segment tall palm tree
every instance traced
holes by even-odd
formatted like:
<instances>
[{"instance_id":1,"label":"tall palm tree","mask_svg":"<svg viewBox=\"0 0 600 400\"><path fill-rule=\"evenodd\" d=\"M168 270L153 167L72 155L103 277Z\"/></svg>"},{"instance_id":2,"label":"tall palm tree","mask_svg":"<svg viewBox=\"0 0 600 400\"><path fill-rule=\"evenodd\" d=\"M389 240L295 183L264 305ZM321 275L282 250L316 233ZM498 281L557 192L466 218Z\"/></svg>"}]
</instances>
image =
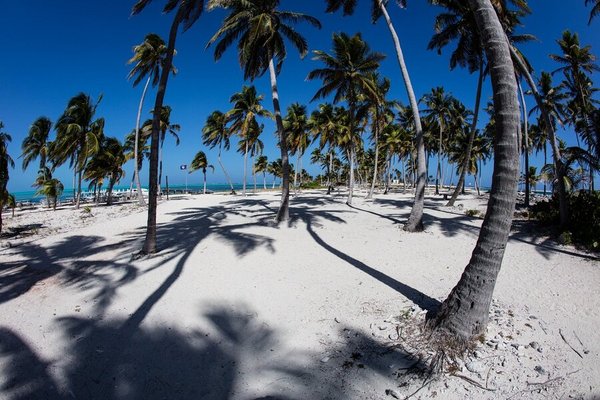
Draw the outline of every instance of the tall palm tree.
<instances>
[{"instance_id":1,"label":"tall palm tree","mask_svg":"<svg viewBox=\"0 0 600 400\"><path fill-rule=\"evenodd\" d=\"M562 72L565 77L565 86L571 89L572 104L569 107L572 112L571 122L575 127L577 133L583 133L583 137L588 145L588 151L591 151L591 144L593 140L585 134L590 130L586 128L589 123L589 116L594 108L590 90L589 89L591 82L589 75L596 71L600 71L600 67L595 63L596 58L591 52L591 46L581 46L578 35L567 30L563 32L562 37L557 42L563 54L551 54L550 58L562 65L552 73ZM590 190L594 191L594 169L590 164L589 168Z\"/></svg>"},{"instance_id":2,"label":"tall palm tree","mask_svg":"<svg viewBox=\"0 0 600 400\"><path fill-rule=\"evenodd\" d=\"M267 189L266 184L266 174L268 171L268 165L269 165L267 156L263 155L260 155L255 161L253 168L254 173L262 173L263 175L263 189L265 190Z\"/></svg>"},{"instance_id":3,"label":"tall palm tree","mask_svg":"<svg viewBox=\"0 0 600 400\"><path fill-rule=\"evenodd\" d=\"M285 46L284 38L288 40L299 52L302 58L308 53L308 46L306 40L297 32L293 28L289 23L306 22L320 29L321 23L315 18L304 14L278 10L280 0L210 0L209 9L219 7L231 10L219 29L210 40L207 47L216 42L214 57L218 60L229 46L235 41L239 41L238 46L239 61L244 70L244 78L252 81L269 70L274 111L282 163L282 195L280 207L275 220L279 222L289 219L289 166L287 140L283 126L277 86L277 77L287 53Z\"/></svg>"},{"instance_id":4,"label":"tall palm tree","mask_svg":"<svg viewBox=\"0 0 600 400\"><path fill-rule=\"evenodd\" d=\"M159 84L160 74L166 60L167 47L163 39L157 34L152 33L147 34L143 42L133 48L134 55L128 62L128 64L136 63L128 75L128 79L134 79L133 86L137 86L143 79L147 77L138 108L135 130L134 151L134 175L138 196L139 205L146 205L141 190L141 183L139 173L138 151L137 146L139 142L141 116L144 102L148 88L151 82L154 87ZM175 69L171 64L171 70L175 73Z\"/></svg>"},{"instance_id":5,"label":"tall palm tree","mask_svg":"<svg viewBox=\"0 0 600 400\"><path fill-rule=\"evenodd\" d=\"M328 149L327 154L328 154L329 162L327 168L327 194L330 195L332 188L333 161L336 139L336 135L338 131L338 123L334 107L328 103L319 104L318 110L313 111L309 120L309 124L315 140L318 140L320 150L323 150L327 145Z\"/></svg>"},{"instance_id":6,"label":"tall palm tree","mask_svg":"<svg viewBox=\"0 0 600 400\"><path fill-rule=\"evenodd\" d=\"M519 152L517 143L517 135L519 124L519 110L515 72L507 39L497 14L489 0L469 0L472 9L476 10L475 15L490 68L496 113L496 133L492 187L488 207L478 240L469 262L460 280L435 315L430 315L429 324L437 330L449 332L451 336L462 342L471 341L476 337L485 333L489 316L489 310L496 281L501 266L513 216L517 189Z\"/></svg>"},{"instance_id":7,"label":"tall palm tree","mask_svg":"<svg viewBox=\"0 0 600 400\"><path fill-rule=\"evenodd\" d=\"M2 231L2 211L8 199L7 185L9 180L9 167L14 169L14 161L8 153L8 143L12 141L12 137L7 133L3 131L4 125L2 121L0 121L0 194L3 196L0 196L0 234Z\"/></svg>"},{"instance_id":8,"label":"tall palm tree","mask_svg":"<svg viewBox=\"0 0 600 400\"><path fill-rule=\"evenodd\" d=\"M410 106L414 115L415 139L417 150L417 182L414 203L408 220L404 227L405 231L413 232L423 230L422 218L424 205L424 197L426 181L426 172L425 151L423 139L423 132L420 115L416 98L405 61L400 41L391 19L387 10L388 0L371 0L372 18L372 22L376 22L383 15L395 47L397 58L409 100ZM334 12L342 8L345 16L353 13L357 4L356 0L327 0L327 12ZM406 7L406 0L397 0L396 3L402 8Z\"/></svg>"},{"instance_id":9,"label":"tall palm tree","mask_svg":"<svg viewBox=\"0 0 600 400\"><path fill-rule=\"evenodd\" d=\"M160 133L159 156L158 190L159 194L161 192L161 188L163 167L163 148L167 133L174 137L176 146L180 145L180 140L178 134L181 129L180 124L172 124L170 118L172 110L170 106L167 105L162 107L160 115L159 128ZM147 134L150 134L152 125L147 125Z\"/></svg>"},{"instance_id":10,"label":"tall palm tree","mask_svg":"<svg viewBox=\"0 0 600 400\"><path fill-rule=\"evenodd\" d=\"M230 138L231 132L227 125L227 115L219 111L214 111L208 116L205 124L202 130L203 144L210 147L211 149L218 146L218 155L217 159L229 184L231 190L231 194L236 194L231 180L221 160L221 149L229 150L230 146Z\"/></svg>"},{"instance_id":11,"label":"tall palm tree","mask_svg":"<svg viewBox=\"0 0 600 400\"><path fill-rule=\"evenodd\" d=\"M389 91L392 82L387 78L382 78L377 74L372 74L371 79L373 79L378 94L375 99L370 99L369 103L372 125L371 123L372 138L374 146L373 175L370 189L366 199L372 199L379 170L379 136L382 129L394 120L395 116L393 108L398 106L398 102L387 100L386 97Z\"/></svg>"},{"instance_id":12,"label":"tall palm tree","mask_svg":"<svg viewBox=\"0 0 600 400\"><path fill-rule=\"evenodd\" d=\"M135 159L136 167L138 174L142 169L144 158L149 160L150 152L150 147L148 143L149 133L147 134L140 130L139 135L136 130L132 130L129 134L126 135L123 147L127 158L130 159ZM134 183L134 179L133 178L130 185L131 191ZM135 152L137 152L137 156L134 156ZM135 142L137 137L137 145Z\"/></svg>"},{"instance_id":13,"label":"tall palm tree","mask_svg":"<svg viewBox=\"0 0 600 400\"><path fill-rule=\"evenodd\" d=\"M82 175L90 158L99 151L101 141L104 135L104 118L94 119L97 108L101 100L102 95L95 104L89 96L81 92L70 100L65 111L56 124L57 135L50 155L54 166L61 165L70 159L77 177L76 209L80 204Z\"/></svg>"},{"instance_id":14,"label":"tall palm tree","mask_svg":"<svg viewBox=\"0 0 600 400\"><path fill-rule=\"evenodd\" d=\"M247 155L249 152L249 146L252 142L251 134L258 136L261 130L256 119L258 117L271 117L271 113L263 107L261 103L264 97L263 95L258 95L254 86L243 86L241 91L231 96L230 103L233 103L233 108L226 114L230 127L230 133L238 135L243 144L244 166L243 195L246 195L247 165Z\"/></svg>"},{"instance_id":15,"label":"tall palm tree","mask_svg":"<svg viewBox=\"0 0 600 400\"><path fill-rule=\"evenodd\" d=\"M441 159L443 152L443 139L444 131L450 123L453 105L453 97L445 92L443 87L437 87L432 89L430 93L424 95L423 98L425 104L428 108L423 112L427 113L427 117L431 119L433 124L437 129L439 134L436 178L436 194L439 194L439 186L442 173L441 166Z\"/></svg>"},{"instance_id":16,"label":"tall palm tree","mask_svg":"<svg viewBox=\"0 0 600 400\"><path fill-rule=\"evenodd\" d=\"M457 66L466 67L470 73L478 72L478 80L475 101L474 114L469 137L465 148L466 156L462 162L468 162L476 132L480 107L482 87L485 75L485 55L481 44L481 40L473 12L467 2L456 0L430 0L431 4L442 6L447 10L435 18L435 33L428 45L428 49L437 50L441 55L442 49L452 42L456 42L456 46L450 57L450 66L452 70ZM458 182L447 206L453 206L461 189L464 185L465 175L469 167L463 164L459 169L461 171Z\"/></svg>"},{"instance_id":17,"label":"tall palm tree","mask_svg":"<svg viewBox=\"0 0 600 400\"><path fill-rule=\"evenodd\" d=\"M22 156L23 160L22 165L24 171L32 161L39 158L39 169L46 167L46 163L49 150L49 144L48 140L52 126L52 122L46 117L39 117L31 126L27 135L23 141L22 146Z\"/></svg>"},{"instance_id":18,"label":"tall palm tree","mask_svg":"<svg viewBox=\"0 0 600 400\"><path fill-rule=\"evenodd\" d=\"M587 25L591 24L593 18L600 14L600 0L585 0L586 7L588 5L592 5L592 8L590 12L590 17Z\"/></svg>"},{"instance_id":19,"label":"tall palm tree","mask_svg":"<svg viewBox=\"0 0 600 400\"><path fill-rule=\"evenodd\" d=\"M191 28L201 15L204 9L204 0L167 0L163 10L164 14L176 10L170 29L165 59L160 76L159 83L153 110L162 110L164 98L170 73L172 69L176 41L178 32L182 24L184 32ZM151 138L151 149L149 181L149 196L148 215L146 236L140 255L154 254L157 250L156 235L156 214L158 190L158 164L160 121L160 113L154 113L153 118ZM140 13L153 0L138 0L131 11L133 15Z\"/></svg>"},{"instance_id":20,"label":"tall palm tree","mask_svg":"<svg viewBox=\"0 0 600 400\"><path fill-rule=\"evenodd\" d=\"M244 163L244 174L246 174L247 157L249 154L252 159L252 166L254 163L255 156L262 154L264 147L264 143L259 138L264 129L264 124L259 125L255 118L253 119L248 130L246 137L242 139L238 142L238 152L243 153L245 158ZM256 178L255 171L252 169L253 181L253 192L256 192Z\"/></svg>"},{"instance_id":21,"label":"tall palm tree","mask_svg":"<svg viewBox=\"0 0 600 400\"><path fill-rule=\"evenodd\" d=\"M358 33L351 37L345 33L333 34L333 48L331 54L318 50L314 51L314 59L322 62L325 66L310 72L307 79L321 79L323 84L313 97L312 101L334 94L333 102L337 103L345 99L348 105L348 133L352 138L358 132L358 119L359 95L376 99L380 97L375 84L369 75L378 69L381 61L385 58L383 54L371 51L370 47ZM352 205L355 154L356 149L354 140L350 140L350 183L347 204Z\"/></svg>"},{"instance_id":22,"label":"tall palm tree","mask_svg":"<svg viewBox=\"0 0 600 400\"><path fill-rule=\"evenodd\" d=\"M214 166L209 164L206 155L203 151L199 151L194 157L190 167L189 173L191 174L197 170L202 170L203 176L203 194L206 194L206 172L209 167L214 173Z\"/></svg>"},{"instance_id":23,"label":"tall palm tree","mask_svg":"<svg viewBox=\"0 0 600 400\"><path fill-rule=\"evenodd\" d=\"M294 173L294 181L293 185L297 196L298 184L298 173L302 170L301 161L303 155L310 143L310 139L309 135L310 127L307 116L306 107L298 103L294 103L288 107L286 116L283 121L284 129L286 133L290 155L296 155L296 167Z\"/></svg>"}]
</instances>

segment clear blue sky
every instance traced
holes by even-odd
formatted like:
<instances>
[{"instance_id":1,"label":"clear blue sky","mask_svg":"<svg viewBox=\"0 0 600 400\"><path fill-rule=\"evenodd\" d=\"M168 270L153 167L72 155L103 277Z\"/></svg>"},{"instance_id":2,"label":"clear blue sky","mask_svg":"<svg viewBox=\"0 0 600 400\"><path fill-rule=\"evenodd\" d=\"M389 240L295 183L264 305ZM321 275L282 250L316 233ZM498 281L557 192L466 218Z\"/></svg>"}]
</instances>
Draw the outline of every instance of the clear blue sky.
<instances>
[{"instance_id":1,"label":"clear blue sky","mask_svg":"<svg viewBox=\"0 0 600 400\"><path fill-rule=\"evenodd\" d=\"M132 47L141 42L147 33L156 32L166 39L172 16L160 14L165 0L157 0L140 15L131 18L130 10L135 0L24 0L16 2L5 2L0 18L0 119L14 139L8 150L18 165L11 173L9 191L29 190L37 172L34 164L24 173L20 166L20 145L33 121L43 114L55 122L72 96L84 91L95 98L101 93L104 97L96 116L106 118L106 134L121 139L133 129L142 86L134 88L126 78L131 67L125 63L132 56ZM181 125L181 143L178 148L169 137L165 144L165 173L174 185L185 181L178 165L189 164L194 154L202 148L201 129L208 114L217 109L226 111L230 108L229 97L245 84L233 47L218 64L214 62L211 50L205 50L205 44L218 27L225 13L218 11L204 14L192 29L179 36L175 61L180 74L170 79L165 102L173 108L172 121ZM425 48L433 32L434 17L442 10L423 1L410 1L408 9L402 10L390 1L390 12L400 37L417 97L441 84L469 107L473 107L476 78L463 70L449 71L449 51L440 56ZM540 41L522 46L537 72L556 69L548 54L558 52L557 40L565 28L578 32L583 44L591 44L595 53L600 54L600 18L587 27L589 9L585 8L583 0L530 0L533 14L525 19L526 26L520 31L535 34ZM392 80L391 97L407 102L389 33L381 20L376 26L370 23L369 1L361 0L356 16L343 18L340 14L330 15L324 14L324 1L316 0L303 1L285 0L281 3L284 9L305 12L319 18L324 26L320 31L307 25L300 25L296 28L307 38L311 49L330 50L332 32L362 33L373 49L388 54L380 71ZM308 72L320 65L308 56L302 61L291 47L278 82L283 108L293 102L306 103L311 111L318 103L308 103L320 83L305 81ZM243 158L232 150L222 157L234 181L241 182ZM271 121L265 121L265 153L271 160L278 157ZM272 108L267 76L254 81L258 91L265 95L264 106ZM70 188L72 175L65 164L55 173ZM209 177L210 183L223 183L225 179L218 168ZM151 92L145 106L144 117L148 118L155 92ZM129 184L132 162L126 166L127 176L120 184ZM488 164L484 170L484 184L489 182L491 168ZM216 151L208 151L209 161L216 165ZM320 172L305 160L304 164L313 175ZM573 143L572 132L561 132L562 137ZM490 96L489 82L485 82L484 101ZM202 180L199 174L189 177L189 183ZM534 156L533 166L541 163ZM146 167L141 178L147 180Z\"/></svg>"}]
</instances>

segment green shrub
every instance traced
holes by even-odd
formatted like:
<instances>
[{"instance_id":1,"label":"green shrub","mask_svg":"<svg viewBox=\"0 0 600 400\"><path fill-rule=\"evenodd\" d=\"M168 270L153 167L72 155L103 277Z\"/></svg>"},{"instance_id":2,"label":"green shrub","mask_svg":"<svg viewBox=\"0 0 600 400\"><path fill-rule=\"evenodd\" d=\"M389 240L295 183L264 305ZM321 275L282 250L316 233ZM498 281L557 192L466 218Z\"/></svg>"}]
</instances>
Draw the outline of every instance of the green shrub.
<instances>
[{"instance_id":1,"label":"green shrub","mask_svg":"<svg viewBox=\"0 0 600 400\"><path fill-rule=\"evenodd\" d=\"M84 206L82 210L84 212L82 213L90 214L92 210L90 206Z\"/></svg>"},{"instance_id":2,"label":"green shrub","mask_svg":"<svg viewBox=\"0 0 600 400\"><path fill-rule=\"evenodd\" d=\"M479 214L479 210L475 209L469 209L465 211L465 214L470 217L477 217Z\"/></svg>"},{"instance_id":3,"label":"green shrub","mask_svg":"<svg viewBox=\"0 0 600 400\"><path fill-rule=\"evenodd\" d=\"M559 239L563 243L573 242L584 246L591 249L600 250L600 192L579 191L568 196L569 215L569 224ZM532 217L542 223L548 225L554 225L559 223L559 204L557 196L553 196L549 201L545 201L538 203L532 207Z\"/></svg>"}]
</instances>

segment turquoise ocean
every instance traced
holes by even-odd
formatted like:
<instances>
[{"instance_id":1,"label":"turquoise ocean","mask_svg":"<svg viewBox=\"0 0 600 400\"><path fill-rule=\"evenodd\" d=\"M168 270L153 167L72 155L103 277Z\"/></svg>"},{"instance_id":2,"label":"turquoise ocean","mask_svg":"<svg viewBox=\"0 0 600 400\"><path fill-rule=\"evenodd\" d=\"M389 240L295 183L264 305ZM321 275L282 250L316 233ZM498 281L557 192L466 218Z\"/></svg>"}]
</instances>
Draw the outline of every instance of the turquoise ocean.
<instances>
[{"instance_id":1,"label":"turquoise ocean","mask_svg":"<svg viewBox=\"0 0 600 400\"><path fill-rule=\"evenodd\" d=\"M35 195L36 191L33 190L29 191L24 191L10 192L14 195L17 202L22 202L29 201L33 203L37 203L44 199L44 196L40 195ZM231 187L227 184L207 184L207 190L214 192L229 192ZM63 194L60 196L60 200L66 200L74 197L74 190L70 188L64 190ZM188 185L187 189L194 192L201 191L204 186L196 185ZM121 191L129 191L129 186L115 186L112 192ZM171 190L184 190L186 189L185 185L176 185L168 187ZM233 184L234 189L237 191L242 191L242 184ZM247 190L253 188L253 184L247 184ZM262 189L262 183L256 187L258 189ZM161 190L167 190L164 185ZM141 188L147 189L146 185ZM82 190L83 193L89 193L86 191Z\"/></svg>"}]
</instances>

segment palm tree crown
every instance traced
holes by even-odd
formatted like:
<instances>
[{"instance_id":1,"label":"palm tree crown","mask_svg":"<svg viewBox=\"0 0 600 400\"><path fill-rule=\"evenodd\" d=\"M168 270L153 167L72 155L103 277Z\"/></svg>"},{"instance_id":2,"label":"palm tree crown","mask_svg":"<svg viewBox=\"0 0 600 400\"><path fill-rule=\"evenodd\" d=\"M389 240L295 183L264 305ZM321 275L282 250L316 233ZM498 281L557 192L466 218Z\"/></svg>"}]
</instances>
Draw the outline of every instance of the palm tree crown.
<instances>
[{"instance_id":1,"label":"palm tree crown","mask_svg":"<svg viewBox=\"0 0 600 400\"><path fill-rule=\"evenodd\" d=\"M46 117L40 117L32 124L27 135L23 141L22 146L22 153L23 161L22 166L24 171L32 161L39 157L40 161L39 166L40 169L46 166L46 162L49 148L48 138L52 127L52 122Z\"/></svg>"}]
</instances>

